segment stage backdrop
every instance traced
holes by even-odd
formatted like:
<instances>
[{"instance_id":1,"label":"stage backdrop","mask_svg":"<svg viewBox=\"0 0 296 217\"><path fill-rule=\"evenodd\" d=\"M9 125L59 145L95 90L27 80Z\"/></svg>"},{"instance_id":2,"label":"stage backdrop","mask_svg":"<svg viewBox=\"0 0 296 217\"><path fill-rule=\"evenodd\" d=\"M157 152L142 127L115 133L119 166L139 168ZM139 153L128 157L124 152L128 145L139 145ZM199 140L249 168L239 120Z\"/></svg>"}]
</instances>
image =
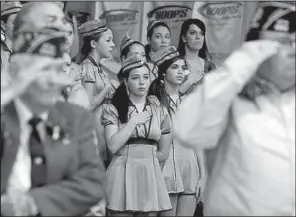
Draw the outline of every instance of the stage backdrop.
<instances>
[{"instance_id":1,"label":"stage backdrop","mask_svg":"<svg viewBox=\"0 0 296 217\"><path fill-rule=\"evenodd\" d=\"M134 39L146 44L146 30L149 19L157 19L165 22L170 26L172 34L172 45L177 47L179 38L181 25L184 20L190 18L197 18L202 20L206 23L207 32L206 37L209 49L213 57L214 62L218 65L236 48L241 45L244 40L248 25L258 2L239 2L235 1L223 2L219 1L203 2L179 2L85 2L85 4L91 4L88 11L92 15L88 18L105 18L114 35L115 50L113 54L113 58L109 60L103 60L102 63L107 70L116 74L120 68L119 53L119 48L122 37L127 33Z\"/></svg>"}]
</instances>

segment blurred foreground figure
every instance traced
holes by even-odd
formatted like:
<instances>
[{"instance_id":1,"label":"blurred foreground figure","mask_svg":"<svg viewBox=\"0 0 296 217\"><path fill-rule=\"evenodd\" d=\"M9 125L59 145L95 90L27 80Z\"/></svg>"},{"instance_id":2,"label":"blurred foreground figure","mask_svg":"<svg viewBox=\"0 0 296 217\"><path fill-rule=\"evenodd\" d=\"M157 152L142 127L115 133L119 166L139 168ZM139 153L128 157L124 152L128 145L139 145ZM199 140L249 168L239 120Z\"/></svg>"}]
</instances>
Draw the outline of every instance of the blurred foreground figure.
<instances>
[{"instance_id":1,"label":"blurred foreground figure","mask_svg":"<svg viewBox=\"0 0 296 217\"><path fill-rule=\"evenodd\" d=\"M103 187L105 178L104 166L97 154L97 142L94 132L94 117L87 111L81 107L62 102L60 102L61 92L66 85L72 85L73 79L68 79L61 73L64 65L62 48L65 41L64 25L65 21L64 13L56 4L43 2L27 3L16 17L13 35L13 53L11 57L10 72L13 81L22 73L23 78L27 77L26 88L10 103L1 106L2 111L1 116L1 216L81 216L87 213L91 207L104 197Z\"/></svg>"},{"instance_id":2,"label":"blurred foreground figure","mask_svg":"<svg viewBox=\"0 0 296 217\"><path fill-rule=\"evenodd\" d=\"M295 25L295 6L281 2L265 2L259 8L247 38L248 42L244 44L227 59L222 67L211 74L206 75L204 84L198 87L194 93L188 96L179 107L175 120L174 131L177 138L187 147L198 146L199 148L212 149L208 154L209 179L204 198L204 211L206 216L250 216L255 215L274 216L295 216Z\"/></svg>"}]
</instances>

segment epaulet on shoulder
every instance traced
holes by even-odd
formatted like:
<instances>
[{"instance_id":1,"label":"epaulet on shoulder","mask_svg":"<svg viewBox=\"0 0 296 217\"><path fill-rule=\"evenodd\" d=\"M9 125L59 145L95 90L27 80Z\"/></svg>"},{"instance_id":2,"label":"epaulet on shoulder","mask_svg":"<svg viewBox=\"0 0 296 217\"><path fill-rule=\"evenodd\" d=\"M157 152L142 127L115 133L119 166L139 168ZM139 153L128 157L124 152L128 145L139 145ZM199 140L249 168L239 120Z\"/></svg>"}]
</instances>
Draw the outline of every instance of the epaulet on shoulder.
<instances>
[{"instance_id":1,"label":"epaulet on shoulder","mask_svg":"<svg viewBox=\"0 0 296 217\"><path fill-rule=\"evenodd\" d=\"M153 104L158 105L156 106L161 106L160 102L156 96L152 95L148 96L149 101Z\"/></svg>"},{"instance_id":2,"label":"epaulet on shoulder","mask_svg":"<svg viewBox=\"0 0 296 217\"><path fill-rule=\"evenodd\" d=\"M87 66L85 65L89 66L93 66L93 63L88 59L83 60L80 64L80 66Z\"/></svg>"}]
</instances>

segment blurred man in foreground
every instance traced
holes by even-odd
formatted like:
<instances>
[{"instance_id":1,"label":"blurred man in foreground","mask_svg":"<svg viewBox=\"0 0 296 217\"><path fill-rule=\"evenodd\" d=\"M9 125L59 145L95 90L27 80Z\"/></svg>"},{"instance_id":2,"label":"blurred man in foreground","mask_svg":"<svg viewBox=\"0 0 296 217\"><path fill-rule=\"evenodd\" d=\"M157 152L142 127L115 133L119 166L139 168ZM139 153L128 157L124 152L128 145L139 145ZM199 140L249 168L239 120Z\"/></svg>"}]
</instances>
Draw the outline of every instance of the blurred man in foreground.
<instances>
[{"instance_id":1,"label":"blurred man in foreground","mask_svg":"<svg viewBox=\"0 0 296 217\"><path fill-rule=\"evenodd\" d=\"M64 64L62 47L65 42L65 35L64 28L65 20L64 13L55 3L37 2L26 4L16 17L15 23L12 62L10 70L12 78L19 76L19 73L28 73L29 78L31 70L22 70L38 64L39 70L32 71L36 75L35 79L31 78L31 84L11 103L2 108L1 119L1 216L80 216L86 214L92 206L104 197L104 189L105 173L103 164L97 153L97 140L94 133L95 128L92 114L81 107L66 103L60 102L61 92L64 87L72 84L73 80L60 77Z\"/></svg>"},{"instance_id":2,"label":"blurred man in foreground","mask_svg":"<svg viewBox=\"0 0 296 217\"><path fill-rule=\"evenodd\" d=\"M217 71L206 76L204 85L200 87L182 103L175 118L177 122L174 129L177 138L189 147L196 146L202 149L212 149L208 154L209 174L208 185L204 194L205 215L210 216L231 215L242 216L262 215L269 216L295 216L295 25L295 5L279 2L265 2L260 7L247 37L248 41L239 49L234 52Z\"/></svg>"}]
</instances>

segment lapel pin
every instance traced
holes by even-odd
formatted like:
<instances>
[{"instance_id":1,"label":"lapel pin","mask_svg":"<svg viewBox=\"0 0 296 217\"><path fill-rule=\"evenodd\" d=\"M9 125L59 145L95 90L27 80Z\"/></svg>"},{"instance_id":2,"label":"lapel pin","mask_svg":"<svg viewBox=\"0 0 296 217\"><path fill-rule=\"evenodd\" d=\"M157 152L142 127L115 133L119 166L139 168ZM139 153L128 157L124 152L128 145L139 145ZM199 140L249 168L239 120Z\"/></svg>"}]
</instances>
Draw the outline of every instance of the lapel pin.
<instances>
[{"instance_id":1,"label":"lapel pin","mask_svg":"<svg viewBox=\"0 0 296 217\"><path fill-rule=\"evenodd\" d=\"M60 135L60 127L58 126L54 126L53 129L52 139L55 141L57 141L59 139Z\"/></svg>"},{"instance_id":2,"label":"lapel pin","mask_svg":"<svg viewBox=\"0 0 296 217\"><path fill-rule=\"evenodd\" d=\"M65 136L62 141L63 145L69 145L71 141L68 135L65 135Z\"/></svg>"}]
</instances>

